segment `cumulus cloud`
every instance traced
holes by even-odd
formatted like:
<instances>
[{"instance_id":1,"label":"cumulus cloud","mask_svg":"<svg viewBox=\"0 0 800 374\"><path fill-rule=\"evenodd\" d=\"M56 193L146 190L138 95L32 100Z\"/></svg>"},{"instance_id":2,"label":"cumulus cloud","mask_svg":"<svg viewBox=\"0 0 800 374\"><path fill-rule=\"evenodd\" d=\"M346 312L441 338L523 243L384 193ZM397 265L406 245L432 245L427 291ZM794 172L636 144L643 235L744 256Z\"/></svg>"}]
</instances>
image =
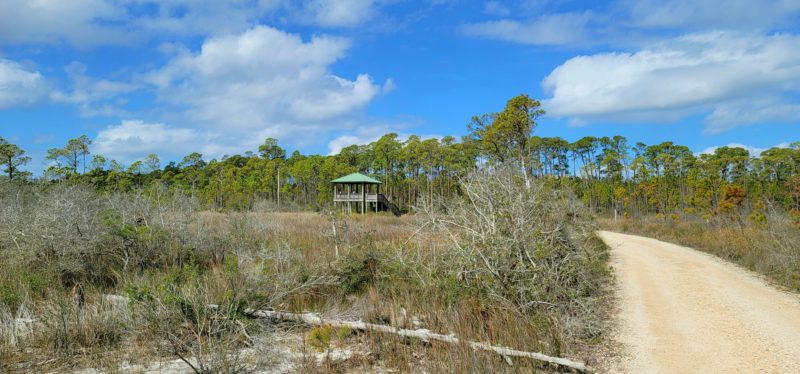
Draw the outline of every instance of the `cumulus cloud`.
<instances>
[{"instance_id":1,"label":"cumulus cloud","mask_svg":"<svg viewBox=\"0 0 800 374\"><path fill-rule=\"evenodd\" d=\"M793 104L771 105L769 100L761 102L761 107L743 116L743 109L733 108L738 103L766 96L786 99L800 88L800 36L788 34L775 34L767 36L746 35L727 32L707 32L691 34L672 39L632 53L603 53L572 58L553 70L543 81L543 88L551 97L542 102L549 114L584 122L602 119L611 120L630 119L654 121L663 121L666 115L672 115L671 121L694 113L714 111L707 119L709 126L706 131L717 132L740 125L796 118L797 106Z\"/></svg>"},{"instance_id":2,"label":"cumulus cloud","mask_svg":"<svg viewBox=\"0 0 800 374\"><path fill-rule=\"evenodd\" d=\"M160 101L182 108L187 119L200 125L232 131L258 132L272 136L307 136L309 131L329 131L337 128L336 120L356 113L382 91L380 85L375 84L369 75L361 74L351 81L331 73L329 66L343 56L350 44L346 39L324 36L315 36L304 42L299 36L264 26L257 26L241 34L207 39L197 53L187 52L174 57L163 67L148 74L146 80L156 87Z\"/></svg>"},{"instance_id":3,"label":"cumulus cloud","mask_svg":"<svg viewBox=\"0 0 800 374\"><path fill-rule=\"evenodd\" d=\"M304 41L300 36L265 26L257 26L241 33L209 38L196 50L175 46L165 49L168 59L163 66L141 74L131 83L89 78L82 64L74 63L66 68L75 88L66 92L57 92L52 96L56 101L77 104L86 115L113 113L124 118L130 115L120 111L125 97L132 92L149 91L155 93L159 113L166 113L157 124L129 120L103 130L97 138L97 152L125 160L140 158L150 152L171 153L201 149L206 156L213 157L255 149L267 137L277 137L285 144L301 147L324 144L332 135L364 127L363 108L380 94L391 91L394 87L392 79L378 85L368 74L360 74L350 79L336 75L329 67L345 55L350 45L348 39L319 35Z\"/></svg>"},{"instance_id":4,"label":"cumulus cloud","mask_svg":"<svg viewBox=\"0 0 800 374\"><path fill-rule=\"evenodd\" d=\"M124 162L128 162L144 158L147 154L154 153L170 156L180 156L197 151L207 155L216 156L222 155L227 148L217 143L218 135L189 128L174 128L161 123L149 123L139 120L126 120L117 125L109 126L99 132L93 143L93 152Z\"/></svg>"},{"instance_id":5,"label":"cumulus cloud","mask_svg":"<svg viewBox=\"0 0 800 374\"><path fill-rule=\"evenodd\" d=\"M0 59L0 110L18 106L31 105L45 98L47 91L47 85L45 80L39 72L30 70L13 61L5 59Z\"/></svg>"},{"instance_id":6,"label":"cumulus cloud","mask_svg":"<svg viewBox=\"0 0 800 374\"><path fill-rule=\"evenodd\" d=\"M364 127L363 108L379 95L393 90L395 86L391 78L379 85L367 74L359 74L352 78L337 76L330 66L344 56L350 46L349 39L319 35L304 40L299 36L270 27L258 25L240 33L208 38L195 50L176 44L161 48L168 60L162 66L125 80L99 79L88 75L86 66L74 61L65 68L71 88L49 90L41 75L9 60L0 60L0 108L29 104L43 99L75 105L85 116L107 115L122 118L132 117L125 109L129 95L152 91L159 105L147 117L161 118L159 122L125 121L118 125L110 126L99 133L95 142L97 152L124 161L140 158L151 152L179 156L184 152L199 150L210 158L255 149L267 137L280 138L282 143L300 147L323 145L332 135Z\"/></svg>"},{"instance_id":7,"label":"cumulus cloud","mask_svg":"<svg viewBox=\"0 0 800 374\"><path fill-rule=\"evenodd\" d=\"M462 30L466 35L516 42L525 44L548 45L555 45L582 42L586 40L587 36L586 27L591 18L591 13L585 12L583 13L564 13L543 15L528 21L522 21L510 19L502 19L469 24L463 26Z\"/></svg>"}]
</instances>

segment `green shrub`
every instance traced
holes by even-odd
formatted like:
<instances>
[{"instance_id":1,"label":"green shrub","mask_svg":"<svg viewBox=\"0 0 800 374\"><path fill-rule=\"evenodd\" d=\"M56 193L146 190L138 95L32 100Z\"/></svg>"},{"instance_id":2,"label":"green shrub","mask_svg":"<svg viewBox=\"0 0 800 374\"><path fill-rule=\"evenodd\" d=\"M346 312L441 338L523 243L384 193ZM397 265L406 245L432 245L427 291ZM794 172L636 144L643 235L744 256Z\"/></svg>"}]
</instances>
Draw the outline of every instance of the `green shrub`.
<instances>
[{"instance_id":1,"label":"green shrub","mask_svg":"<svg viewBox=\"0 0 800 374\"><path fill-rule=\"evenodd\" d=\"M345 294L350 294L359 292L364 290L366 286L374 283L380 262L376 253L370 251L363 255L353 255L347 258L341 267L337 270L337 275L341 278L341 282L340 286Z\"/></svg>"},{"instance_id":2,"label":"green shrub","mask_svg":"<svg viewBox=\"0 0 800 374\"><path fill-rule=\"evenodd\" d=\"M0 304L4 304L12 310L16 310L20 304L22 300L22 295L19 288L17 284L13 284L9 282L0 283Z\"/></svg>"},{"instance_id":3,"label":"green shrub","mask_svg":"<svg viewBox=\"0 0 800 374\"><path fill-rule=\"evenodd\" d=\"M46 269L38 271L23 269L6 274L7 278L0 280L0 303L4 304L14 311L26 297L44 297L48 289L61 286L55 280L55 276Z\"/></svg>"},{"instance_id":4,"label":"green shrub","mask_svg":"<svg viewBox=\"0 0 800 374\"><path fill-rule=\"evenodd\" d=\"M127 285L125 288L125 293L128 298L132 301L140 302L145 301L149 301L153 300L152 290L147 287L142 287L135 285Z\"/></svg>"},{"instance_id":5,"label":"green shrub","mask_svg":"<svg viewBox=\"0 0 800 374\"><path fill-rule=\"evenodd\" d=\"M322 326L317 326L308 331L306 335L306 343L321 352L327 350L330 346L331 339L333 335L333 330L332 326L328 325L320 325Z\"/></svg>"}]
</instances>

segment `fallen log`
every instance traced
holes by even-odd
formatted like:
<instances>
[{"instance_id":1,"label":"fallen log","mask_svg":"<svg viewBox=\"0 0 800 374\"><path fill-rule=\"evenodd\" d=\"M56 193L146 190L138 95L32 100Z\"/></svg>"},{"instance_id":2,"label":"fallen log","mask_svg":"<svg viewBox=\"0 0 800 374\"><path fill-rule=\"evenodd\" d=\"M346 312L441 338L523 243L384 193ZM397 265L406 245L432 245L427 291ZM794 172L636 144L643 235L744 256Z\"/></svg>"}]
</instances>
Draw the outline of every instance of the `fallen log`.
<instances>
[{"instance_id":1,"label":"fallen log","mask_svg":"<svg viewBox=\"0 0 800 374\"><path fill-rule=\"evenodd\" d=\"M311 325L329 325L333 327L345 327L355 330L380 332L398 335L403 337L416 338L427 342L432 340L455 344L460 344L461 340L453 334L445 335L432 332L426 329L406 329L385 325L366 323L362 321L351 321L331 319L323 319L318 313L294 313L247 309L244 314L252 317L288 321L302 322ZM564 358L548 356L541 353L516 350L508 347L495 346L485 343L473 341L464 341L474 350L482 350L494 352L504 357L510 363L509 357L521 357L550 363L574 369L581 372L590 371L585 363Z\"/></svg>"},{"instance_id":2,"label":"fallen log","mask_svg":"<svg viewBox=\"0 0 800 374\"><path fill-rule=\"evenodd\" d=\"M331 319L323 319L318 313L294 313L265 310L245 309L244 314L251 317L272 319L276 320L301 322L311 325L323 325L327 324L333 327L346 327L353 330L372 331L398 335L403 337L416 338L426 342L432 340L455 344L460 344L461 340L453 334L445 335L432 332L426 329L405 329L393 326L367 323L362 321L351 321ZM494 346L486 343L473 341L465 341L472 349L489 351L499 354L511 365L511 357L519 357L532 359L574 369L580 372L589 372L590 368L585 363L564 358L548 356L541 353L516 350L508 347ZM105 300L115 306L128 303L129 299L123 296L113 295L104 295ZM216 310L218 305L208 304L208 308Z\"/></svg>"}]
</instances>

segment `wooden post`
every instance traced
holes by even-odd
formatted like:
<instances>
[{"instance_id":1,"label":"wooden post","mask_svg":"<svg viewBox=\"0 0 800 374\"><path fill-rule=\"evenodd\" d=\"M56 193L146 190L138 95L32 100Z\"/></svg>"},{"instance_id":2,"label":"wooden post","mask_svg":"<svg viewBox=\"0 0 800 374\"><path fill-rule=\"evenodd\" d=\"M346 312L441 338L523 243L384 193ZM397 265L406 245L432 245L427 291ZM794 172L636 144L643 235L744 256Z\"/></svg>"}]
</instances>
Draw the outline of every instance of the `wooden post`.
<instances>
[{"instance_id":1,"label":"wooden post","mask_svg":"<svg viewBox=\"0 0 800 374\"><path fill-rule=\"evenodd\" d=\"M367 184L365 183L361 183L362 198L361 213L364 214L366 213L366 188Z\"/></svg>"},{"instance_id":2,"label":"wooden post","mask_svg":"<svg viewBox=\"0 0 800 374\"><path fill-rule=\"evenodd\" d=\"M281 187L281 183L280 168L278 168L277 173L277 186L278 184L277 193L277 202L278 212L282 211L281 210L280 193Z\"/></svg>"},{"instance_id":3,"label":"wooden post","mask_svg":"<svg viewBox=\"0 0 800 374\"><path fill-rule=\"evenodd\" d=\"M334 184L334 190L333 188L334 198L334 207L335 209L337 208L336 195L337 197L338 184Z\"/></svg>"}]
</instances>

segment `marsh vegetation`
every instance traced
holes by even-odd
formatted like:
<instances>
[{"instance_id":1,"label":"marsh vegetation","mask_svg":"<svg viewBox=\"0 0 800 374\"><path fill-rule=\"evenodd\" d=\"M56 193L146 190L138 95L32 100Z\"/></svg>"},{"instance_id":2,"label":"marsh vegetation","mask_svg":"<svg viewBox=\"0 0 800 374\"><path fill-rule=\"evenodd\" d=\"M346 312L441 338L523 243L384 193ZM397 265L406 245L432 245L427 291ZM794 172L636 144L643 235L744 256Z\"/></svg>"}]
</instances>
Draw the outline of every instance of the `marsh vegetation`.
<instances>
[{"instance_id":1,"label":"marsh vegetation","mask_svg":"<svg viewBox=\"0 0 800 374\"><path fill-rule=\"evenodd\" d=\"M379 368L421 372L547 370L554 368L526 360L515 360L511 367L502 356L472 350L469 346L429 343L373 333L297 325L251 318L245 310L315 311L328 318L355 320L455 334L466 339L592 361L592 346L602 342L605 287L608 276L605 247L594 237L592 225L581 205L568 194L535 181L526 188L524 179L514 170L501 168L488 172L475 172L463 182L466 198L426 200L417 213L399 218L389 215L344 216L336 213L214 212L202 211L191 197L156 187L132 193L102 193L78 184L32 185L2 184L0 215L0 278L0 353L3 370L66 370L90 367L113 372L121 367L175 359L185 360L186 367L201 372L259 371L285 365L299 371L345 372ZM287 334L304 338L292 347L299 355L289 356L278 354ZM351 352L344 358L328 355L319 361L315 356L339 347ZM81 301L76 300L75 289L82 289Z\"/></svg>"}]
</instances>

